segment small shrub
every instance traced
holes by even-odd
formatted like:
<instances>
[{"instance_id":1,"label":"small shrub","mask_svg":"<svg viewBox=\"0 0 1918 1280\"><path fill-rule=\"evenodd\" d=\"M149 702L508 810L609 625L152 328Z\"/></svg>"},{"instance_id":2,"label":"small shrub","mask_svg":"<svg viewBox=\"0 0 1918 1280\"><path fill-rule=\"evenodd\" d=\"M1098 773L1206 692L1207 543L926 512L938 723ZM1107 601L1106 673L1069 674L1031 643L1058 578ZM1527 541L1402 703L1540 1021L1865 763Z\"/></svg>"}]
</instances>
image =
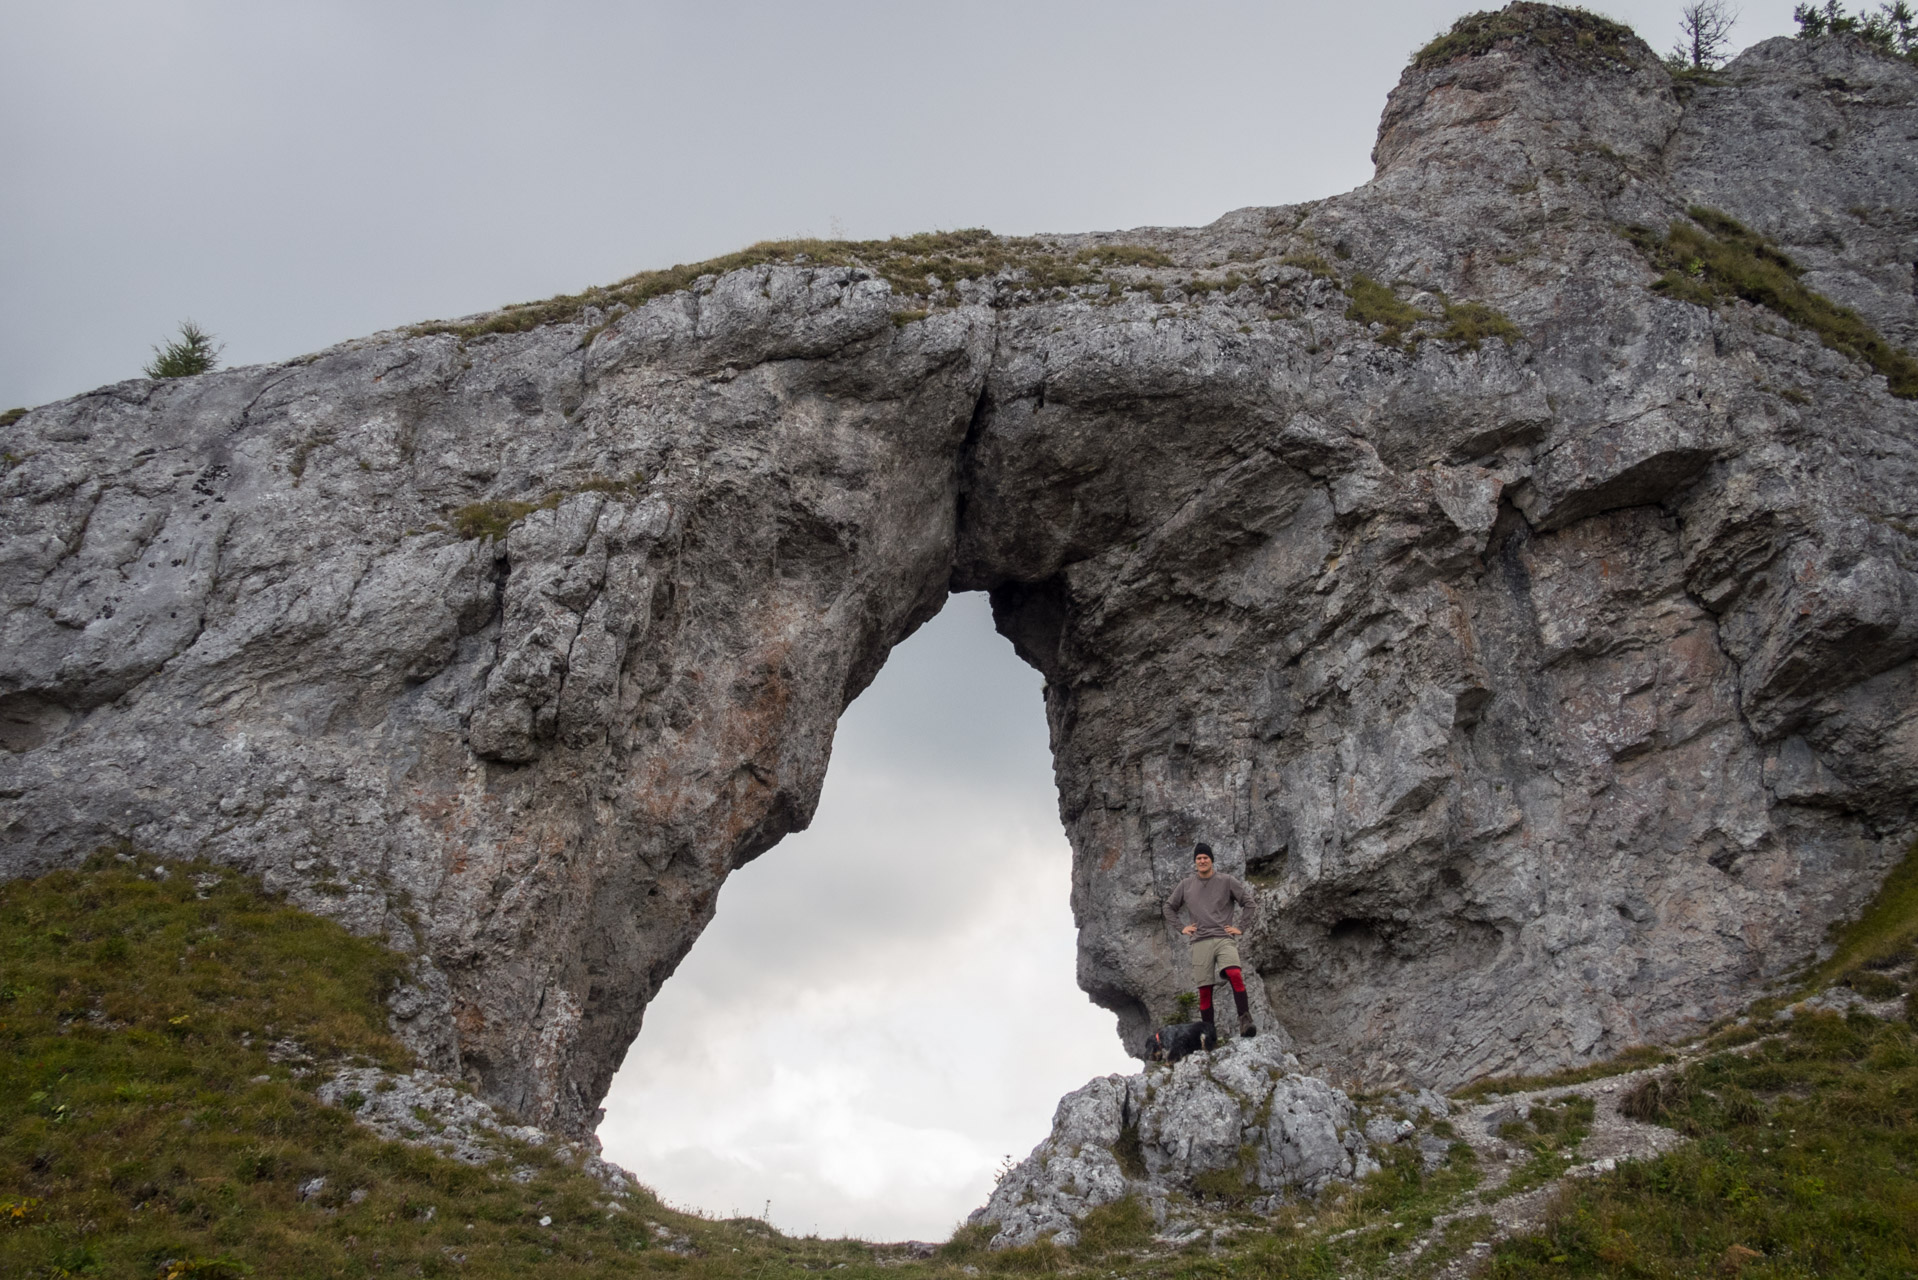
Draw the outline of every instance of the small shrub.
<instances>
[{"instance_id":1,"label":"small shrub","mask_svg":"<svg viewBox=\"0 0 1918 1280\"><path fill-rule=\"evenodd\" d=\"M13 408L0 413L0 427L11 426L25 416L29 409L25 408Z\"/></svg>"},{"instance_id":2,"label":"small shrub","mask_svg":"<svg viewBox=\"0 0 1918 1280\"><path fill-rule=\"evenodd\" d=\"M154 348L154 359L143 368L147 377L155 379L165 379L196 375L213 370L222 349L214 344L213 336L201 329L189 318L181 324L179 337L163 346Z\"/></svg>"},{"instance_id":3,"label":"small shrub","mask_svg":"<svg viewBox=\"0 0 1918 1280\"><path fill-rule=\"evenodd\" d=\"M1619 1112L1628 1118L1645 1123L1662 1123L1672 1118L1690 1103L1694 1087L1683 1074L1663 1077L1651 1077L1642 1081L1620 1099Z\"/></svg>"}]
</instances>

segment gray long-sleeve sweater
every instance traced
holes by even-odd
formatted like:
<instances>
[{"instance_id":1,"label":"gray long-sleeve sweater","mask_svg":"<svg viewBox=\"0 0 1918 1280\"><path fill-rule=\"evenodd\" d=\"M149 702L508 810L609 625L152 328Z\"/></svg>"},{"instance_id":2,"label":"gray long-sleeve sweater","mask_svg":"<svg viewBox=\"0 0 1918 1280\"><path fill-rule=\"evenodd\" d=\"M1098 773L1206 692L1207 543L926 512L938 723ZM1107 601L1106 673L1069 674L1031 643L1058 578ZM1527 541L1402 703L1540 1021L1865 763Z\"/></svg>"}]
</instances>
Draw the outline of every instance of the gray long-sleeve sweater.
<instances>
[{"instance_id":1,"label":"gray long-sleeve sweater","mask_svg":"<svg viewBox=\"0 0 1918 1280\"><path fill-rule=\"evenodd\" d=\"M1191 923L1198 926L1192 938L1226 937L1225 926L1234 924L1233 912L1235 903L1243 913L1243 920L1236 927L1249 929L1256 913L1256 901L1247 886L1237 879L1216 871L1210 878L1202 879L1194 873L1179 883L1165 903L1164 918L1175 929L1183 928L1177 914L1182 908L1189 913Z\"/></svg>"}]
</instances>

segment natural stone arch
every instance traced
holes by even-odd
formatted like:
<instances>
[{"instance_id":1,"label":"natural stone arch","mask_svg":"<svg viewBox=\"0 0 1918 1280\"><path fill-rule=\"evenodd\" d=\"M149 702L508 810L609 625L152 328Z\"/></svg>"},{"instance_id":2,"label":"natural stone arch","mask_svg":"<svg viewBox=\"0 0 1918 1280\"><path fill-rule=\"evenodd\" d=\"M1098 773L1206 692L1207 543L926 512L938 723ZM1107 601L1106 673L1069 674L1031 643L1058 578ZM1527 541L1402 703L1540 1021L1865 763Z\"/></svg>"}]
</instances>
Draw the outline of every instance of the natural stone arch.
<instances>
[{"instance_id":1,"label":"natural stone arch","mask_svg":"<svg viewBox=\"0 0 1918 1280\"><path fill-rule=\"evenodd\" d=\"M111 387L31 412L12 427L1 517L4 873L70 863L108 840L228 861L421 959L395 1013L430 1058L532 1121L582 1132L648 1001L708 918L722 878L810 816L839 712L952 587L990 590L1001 628L1044 675L1063 815L1074 847L1081 983L1136 1032L1182 982L1156 904L1196 834L1266 879L1267 928L1252 950L1274 1008L1310 1060L1446 1083L1477 1071L1562 1064L1705 1020L1808 951L1867 895L1913 834L1918 579L1904 508L1918 481L1915 410L1876 374L1742 304L1715 310L1653 292L1656 274L1616 225L1661 225L1701 201L1767 233L1884 334L1914 332L1907 254L1891 233L1826 227L1823 209L1907 207L1918 71L1840 42L1767 42L1684 101L1642 44L1598 58L1518 38L1406 74L1388 105L1372 184L1309 207L1241 210L1204 229L1048 239L906 311L899 265L754 264L625 306L376 337L283 365ZM1368 329L1360 276L1434 318ZM1468 298L1518 335L1468 342L1442 310ZM1063 285L1114 240L1150 250L1093 284ZM1848 149L1804 144L1823 111L1843 117ZM1831 101L1828 78L1873 88Z\"/></svg>"}]
</instances>

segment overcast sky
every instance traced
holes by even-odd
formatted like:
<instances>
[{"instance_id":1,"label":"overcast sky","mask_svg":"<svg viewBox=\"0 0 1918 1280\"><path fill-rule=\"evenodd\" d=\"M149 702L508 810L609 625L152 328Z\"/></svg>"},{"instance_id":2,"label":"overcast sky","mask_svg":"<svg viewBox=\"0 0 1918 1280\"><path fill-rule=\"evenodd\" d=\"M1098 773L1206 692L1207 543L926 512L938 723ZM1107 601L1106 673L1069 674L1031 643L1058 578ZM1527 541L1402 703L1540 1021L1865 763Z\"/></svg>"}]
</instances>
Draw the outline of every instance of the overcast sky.
<instances>
[{"instance_id":1,"label":"overcast sky","mask_svg":"<svg viewBox=\"0 0 1918 1280\"><path fill-rule=\"evenodd\" d=\"M1444 0L1370 0L1366 4L1003 0L738 3L192 2L0 3L0 407L37 404L132 376L184 317L219 335L229 364L284 359L371 331L566 291L784 236L876 237L974 225L1012 234L1202 223L1236 207L1322 198L1364 182L1380 107L1411 51L1475 5ZM783 1229L891 1238L939 1236L985 1196L997 1161L1040 1140L1058 1095L1101 1071L1126 1069L1111 1023L1073 988L1066 849L1056 819L1037 680L992 632L982 600L963 596L901 650L844 721L817 824L742 871L722 892L717 920L663 992L608 1101L607 1148L676 1204L770 1215ZM1678 0L1622 0L1591 6L1633 25L1661 51L1674 41ZM1792 0L1743 0L1736 44L1790 32ZM827 906L852 892L875 905L855 930ZM721 1011L695 1034L691 1013Z\"/></svg>"}]
</instances>

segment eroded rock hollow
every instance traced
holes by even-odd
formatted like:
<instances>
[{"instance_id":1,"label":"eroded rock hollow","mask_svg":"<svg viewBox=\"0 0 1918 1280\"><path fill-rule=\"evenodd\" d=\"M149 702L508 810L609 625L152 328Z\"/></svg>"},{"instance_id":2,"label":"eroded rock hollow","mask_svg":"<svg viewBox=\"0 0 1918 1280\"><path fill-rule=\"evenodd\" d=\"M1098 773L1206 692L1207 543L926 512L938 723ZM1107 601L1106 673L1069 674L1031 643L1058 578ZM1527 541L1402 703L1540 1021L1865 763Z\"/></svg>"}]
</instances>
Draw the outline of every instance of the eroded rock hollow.
<instances>
[{"instance_id":1,"label":"eroded rock hollow","mask_svg":"<svg viewBox=\"0 0 1918 1280\"><path fill-rule=\"evenodd\" d=\"M1880 370L1918 339L1918 70L1842 39L1762 43L1714 81L1679 85L1645 46L1541 6L1515 6L1532 28L1408 70L1386 107L1371 184L1313 205L1240 210L1205 228L962 243L910 264L911 247L776 256L647 297L377 336L283 365L117 385L35 410L6 428L0 515L0 870L15 876L73 862L114 841L229 862L419 959L394 1013L432 1060L536 1124L584 1131L652 997L709 919L720 883L813 813L839 713L950 590L989 590L1000 628L1044 675L1062 814L1074 848L1081 985L1135 1034L1170 1012L1185 975L1157 908L1201 838L1260 888L1254 997L1310 1066L1444 1086L1492 1070L1559 1066L1696 1025L1807 954L1870 894L1913 836L1918 758L1918 408ZM1804 287L1854 310L1890 344L1876 366L1676 256L1674 222L1790 259Z\"/></svg>"}]
</instances>

